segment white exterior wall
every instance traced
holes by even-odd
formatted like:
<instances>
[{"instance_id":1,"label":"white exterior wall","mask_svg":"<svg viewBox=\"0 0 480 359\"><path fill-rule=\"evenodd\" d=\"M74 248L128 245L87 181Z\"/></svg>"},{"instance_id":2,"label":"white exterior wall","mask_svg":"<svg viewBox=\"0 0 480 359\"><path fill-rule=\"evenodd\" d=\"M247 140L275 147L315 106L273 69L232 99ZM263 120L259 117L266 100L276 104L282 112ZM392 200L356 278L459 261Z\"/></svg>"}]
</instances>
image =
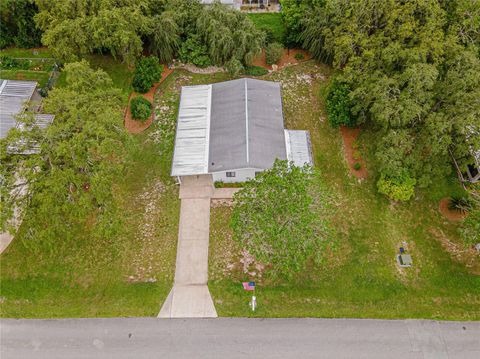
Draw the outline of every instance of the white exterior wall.
<instances>
[{"instance_id":1,"label":"white exterior wall","mask_svg":"<svg viewBox=\"0 0 480 359\"><path fill-rule=\"evenodd\" d=\"M245 182L247 180L255 177L255 172L258 172L263 170L257 169L249 168L247 169L241 169L225 171L217 172L212 173L213 179L214 182L221 181L225 183ZM235 172L235 177L228 177L226 176L226 172Z\"/></svg>"}]
</instances>

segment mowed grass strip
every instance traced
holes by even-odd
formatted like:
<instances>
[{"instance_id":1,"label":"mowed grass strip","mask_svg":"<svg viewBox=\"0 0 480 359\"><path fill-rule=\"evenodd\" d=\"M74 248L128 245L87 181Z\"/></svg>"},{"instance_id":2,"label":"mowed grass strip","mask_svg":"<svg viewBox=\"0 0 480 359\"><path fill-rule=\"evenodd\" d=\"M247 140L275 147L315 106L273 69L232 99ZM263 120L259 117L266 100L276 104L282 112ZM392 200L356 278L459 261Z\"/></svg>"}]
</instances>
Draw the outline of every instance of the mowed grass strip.
<instances>
[{"instance_id":1,"label":"mowed grass strip","mask_svg":"<svg viewBox=\"0 0 480 359\"><path fill-rule=\"evenodd\" d=\"M324 96L331 69L311 61L270 74L266 79L281 81L286 127L290 129L306 129L310 131L316 167L320 170L332 197L332 207L329 216L332 226L332 248L326 252L323 263L297 275L294 279L272 283L268 279L244 272L240 260L245 258L233 240L229 225L231 210L227 207L214 208L211 213L210 266L210 288L219 316L298 317L418 318L461 320L480 320L480 283L478 254L469 261L462 253L463 247L457 231L458 224L446 221L438 212L438 199L462 190L454 179L439 180L431 190L419 190L411 202L393 204L377 193L375 168L371 130L367 128L362 131L359 141L362 154L366 158L369 175L367 180L359 182L350 174L343 157L342 142L339 132L328 125L324 109ZM258 310L253 314L248 305L251 293L243 291L241 281L256 280ZM405 245L413 258L413 268L400 269L394 260L399 248ZM461 252L458 257L446 249L445 238Z\"/></svg>"},{"instance_id":2,"label":"mowed grass strip","mask_svg":"<svg viewBox=\"0 0 480 359\"><path fill-rule=\"evenodd\" d=\"M272 36L272 40L275 42L283 43L285 38L285 28L282 17L281 13L248 13L247 15L252 21L258 29L265 31L270 32Z\"/></svg>"}]
</instances>

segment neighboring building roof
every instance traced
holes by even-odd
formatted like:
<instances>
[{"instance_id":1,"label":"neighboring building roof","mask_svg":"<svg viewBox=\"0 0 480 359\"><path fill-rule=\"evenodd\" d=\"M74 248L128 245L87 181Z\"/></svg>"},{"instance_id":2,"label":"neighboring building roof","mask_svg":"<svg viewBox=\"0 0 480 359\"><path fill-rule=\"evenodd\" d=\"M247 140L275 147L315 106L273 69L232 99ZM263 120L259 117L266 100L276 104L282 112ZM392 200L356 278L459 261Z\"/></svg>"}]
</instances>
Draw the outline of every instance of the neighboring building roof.
<instances>
[{"instance_id":1,"label":"neighboring building roof","mask_svg":"<svg viewBox=\"0 0 480 359\"><path fill-rule=\"evenodd\" d=\"M276 158L286 159L286 153L280 83L250 79L240 79L214 84L212 90L212 103L210 133L209 164L208 171L212 172L243 168L252 168L265 169L270 167Z\"/></svg>"},{"instance_id":2,"label":"neighboring building roof","mask_svg":"<svg viewBox=\"0 0 480 359\"><path fill-rule=\"evenodd\" d=\"M172 176L195 175L244 168L266 169L271 167L275 159L287 159L287 155L284 128L280 83L250 79L240 79L210 85L190 86L182 88L178 117L172 169Z\"/></svg>"},{"instance_id":3,"label":"neighboring building roof","mask_svg":"<svg viewBox=\"0 0 480 359\"><path fill-rule=\"evenodd\" d=\"M31 81L4 80L0 79L0 138L4 138L10 129L16 126L16 116L24 110L27 102L31 99L38 82Z\"/></svg>"},{"instance_id":4,"label":"neighboring building roof","mask_svg":"<svg viewBox=\"0 0 480 359\"><path fill-rule=\"evenodd\" d=\"M311 151L311 146L309 132L300 130L285 130L285 138L287 153L287 157L289 161L293 161L294 165L301 167L306 164L313 165L313 159Z\"/></svg>"},{"instance_id":5,"label":"neighboring building roof","mask_svg":"<svg viewBox=\"0 0 480 359\"><path fill-rule=\"evenodd\" d=\"M239 10L242 4L242 0L219 0L221 4L228 5L233 7ZM213 4L213 3L218 0L200 0L200 3L205 5L209 5Z\"/></svg>"}]
</instances>

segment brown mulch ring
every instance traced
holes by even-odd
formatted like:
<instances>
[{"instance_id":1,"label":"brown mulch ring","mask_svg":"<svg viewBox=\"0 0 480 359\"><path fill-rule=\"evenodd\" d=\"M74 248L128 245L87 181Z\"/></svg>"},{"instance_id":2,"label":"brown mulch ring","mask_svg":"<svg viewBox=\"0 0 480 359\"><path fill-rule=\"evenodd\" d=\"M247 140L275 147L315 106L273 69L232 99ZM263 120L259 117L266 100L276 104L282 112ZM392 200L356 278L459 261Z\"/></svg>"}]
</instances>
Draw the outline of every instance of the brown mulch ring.
<instances>
[{"instance_id":1,"label":"brown mulch ring","mask_svg":"<svg viewBox=\"0 0 480 359\"><path fill-rule=\"evenodd\" d=\"M282 57L277 64L279 70L280 69L288 65L294 64L311 59L312 57L307 51L300 49L284 49L284 53ZM262 50L262 55L254 60L252 64L255 66L259 66L272 71L272 65L267 65L266 62L265 50ZM295 55L299 53L303 54L304 59L300 60L295 59Z\"/></svg>"},{"instance_id":2,"label":"brown mulch ring","mask_svg":"<svg viewBox=\"0 0 480 359\"><path fill-rule=\"evenodd\" d=\"M354 149L354 144L360 132L360 128L352 128L341 126L340 129L343 141L344 154L348 164L350 171L353 175L359 179L363 179L367 178L368 174L365 161L363 159L360 155L359 149ZM353 167L357 162L361 164L361 169L357 170ZM354 159L355 155L360 156L358 159Z\"/></svg>"},{"instance_id":3,"label":"brown mulch ring","mask_svg":"<svg viewBox=\"0 0 480 359\"><path fill-rule=\"evenodd\" d=\"M153 122L154 114L152 109L152 114L149 119L144 122L135 120L131 117L130 108L130 102L132 98L138 96L142 96L149 100L153 105L154 96L158 86L173 72L173 70L164 65L164 67L160 81L154 84L148 92L144 94L139 94L135 92L132 92L129 97L129 102L128 106L125 111L124 123L125 127L129 133L138 133L142 132L148 128Z\"/></svg>"},{"instance_id":4,"label":"brown mulch ring","mask_svg":"<svg viewBox=\"0 0 480 359\"><path fill-rule=\"evenodd\" d=\"M467 213L455 210L450 210L449 208L450 198L442 198L444 199L440 200L439 206L439 210L442 215L446 218L451 221L460 221L464 219L467 215Z\"/></svg>"}]
</instances>

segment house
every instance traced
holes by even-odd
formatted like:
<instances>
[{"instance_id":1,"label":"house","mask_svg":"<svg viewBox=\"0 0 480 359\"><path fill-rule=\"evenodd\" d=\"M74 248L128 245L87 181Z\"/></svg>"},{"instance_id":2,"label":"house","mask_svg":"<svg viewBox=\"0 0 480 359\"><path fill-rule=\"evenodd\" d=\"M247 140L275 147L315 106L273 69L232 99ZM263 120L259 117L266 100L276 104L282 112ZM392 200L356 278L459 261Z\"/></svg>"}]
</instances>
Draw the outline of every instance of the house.
<instances>
[{"instance_id":1,"label":"house","mask_svg":"<svg viewBox=\"0 0 480 359\"><path fill-rule=\"evenodd\" d=\"M219 1L221 4L229 6L239 10L242 4L242 0L200 0L201 4L206 5L212 5L214 2Z\"/></svg>"},{"instance_id":2,"label":"house","mask_svg":"<svg viewBox=\"0 0 480 359\"><path fill-rule=\"evenodd\" d=\"M276 159L293 161L295 165L313 164L309 133L305 131L284 129L281 89L281 83L245 78L213 84L182 87L177 124L171 175L177 177L181 183L181 177L211 174L214 181L231 182L242 182L254 177L257 173L270 168Z\"/></svg>"},{"instance_id":3,"label":"house","mask_svg":"<svg viewBox=\"0 0 480 359\"><path fill-rule=\"evenodd\" d=\"M15 128L23 129L23 124L18 122L17 119L31 103L32 97L33 97L38 84L34 81L28 81L6 80L0 79L0 139L6 137L10 129L15 127ZM35 120L33 125L44 128L51 124L54 118L54 115L36 113L34 116ZM38 144L33 144L27 149L23 149L21 153L26 154L38 152Z\"/></svg>"}]
</instances>

